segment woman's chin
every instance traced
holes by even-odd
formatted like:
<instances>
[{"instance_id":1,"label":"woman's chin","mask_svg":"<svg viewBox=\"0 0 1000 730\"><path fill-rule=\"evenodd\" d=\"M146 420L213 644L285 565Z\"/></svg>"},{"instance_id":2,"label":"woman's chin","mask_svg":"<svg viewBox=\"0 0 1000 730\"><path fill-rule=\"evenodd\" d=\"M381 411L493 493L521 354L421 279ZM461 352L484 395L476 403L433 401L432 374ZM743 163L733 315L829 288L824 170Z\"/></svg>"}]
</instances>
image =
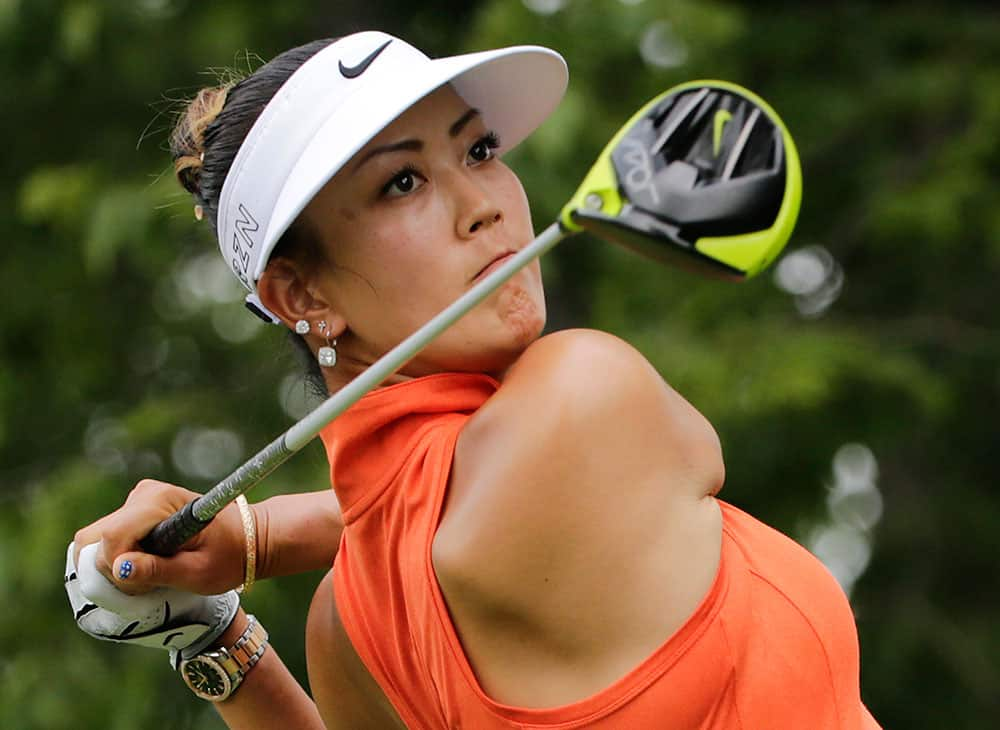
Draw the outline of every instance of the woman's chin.
<instances>
[{"instance_id":1,"label":"woman's chin","mask_svg":"<svg viewBox=\"0 0 1000 730\"><path fill-rule=\"evenodd\" d=\"M498 296L495 310L501 330L509 340L513 349L521 351L539 337L545 325L546 313L544 295L540 287L526 287L511 283L501 289Z\"/></svg>"}]
</instances>

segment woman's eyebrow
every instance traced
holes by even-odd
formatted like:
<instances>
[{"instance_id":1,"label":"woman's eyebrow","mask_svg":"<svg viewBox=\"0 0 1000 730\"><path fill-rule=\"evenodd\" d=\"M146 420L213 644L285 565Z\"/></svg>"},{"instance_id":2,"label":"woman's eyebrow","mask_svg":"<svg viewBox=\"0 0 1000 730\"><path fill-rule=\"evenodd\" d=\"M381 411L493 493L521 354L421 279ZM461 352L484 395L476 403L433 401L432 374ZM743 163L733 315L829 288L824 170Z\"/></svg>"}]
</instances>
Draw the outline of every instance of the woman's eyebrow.
<instances>
[{"instance_id":1,"label":"woman's eyebrow","mask_svg":"<svg viewBox=\"0 0 1000 730\"><path fill-rule=\"evenodd\" d=\"M400 151L419 151L423 149L423 142L416 139L411 139L377 147L372 149L368 152L352 166L352 172L356 172L360 167L375 156L382 154Z\"/></svg>"},{"instance_id":2,"label":"woman's eyebrow","mask_svg":"<svg viewBox=\"0 0 1000 730\"><path fill-rule=\"evenodd\" d=\"M377 147L370 150L352 166L352 172L355 172L365 163L377 155L400 151L420 151L423 147L423 142L416 139L410 139ZM458 136L468 123L481 114L480 109L472 108L467 111L448 128L449 136L453 138Z\"/></svg>"},{"instance_id":3,"label":"woman's eyebrow","mask_svg":"<svg viewBox=\"0 0 1000 730\"><path fill-rule=\"evenodd\" d=\"M452 138L457 137L468 123L470 121L481 114L480 110L476 108L471 108L466 112L455 122L449 127L449 134Z\"/></svg>"}]
</instances>

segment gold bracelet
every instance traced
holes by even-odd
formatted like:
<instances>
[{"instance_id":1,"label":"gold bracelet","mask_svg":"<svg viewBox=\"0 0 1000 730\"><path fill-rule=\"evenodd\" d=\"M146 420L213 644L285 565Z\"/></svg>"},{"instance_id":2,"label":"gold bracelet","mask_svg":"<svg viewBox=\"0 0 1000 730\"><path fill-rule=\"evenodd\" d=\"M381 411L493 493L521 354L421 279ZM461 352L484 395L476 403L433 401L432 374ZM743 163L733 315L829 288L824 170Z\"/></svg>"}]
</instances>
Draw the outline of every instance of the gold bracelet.
<instances>
[{"instance_id":1,"label":"gold bracelet","mask_svg":"<svg viewBox=\"0 0 1000 730\"><path fill-rule=\"evenodd\" d=\"M248 593L255 580L257 546L256 523L255 516L244 495L240 495L235 499L241 515L245 535L246 551L245 572L243 585L237 590L242 594Z\"/></svg>"}]
</instances>

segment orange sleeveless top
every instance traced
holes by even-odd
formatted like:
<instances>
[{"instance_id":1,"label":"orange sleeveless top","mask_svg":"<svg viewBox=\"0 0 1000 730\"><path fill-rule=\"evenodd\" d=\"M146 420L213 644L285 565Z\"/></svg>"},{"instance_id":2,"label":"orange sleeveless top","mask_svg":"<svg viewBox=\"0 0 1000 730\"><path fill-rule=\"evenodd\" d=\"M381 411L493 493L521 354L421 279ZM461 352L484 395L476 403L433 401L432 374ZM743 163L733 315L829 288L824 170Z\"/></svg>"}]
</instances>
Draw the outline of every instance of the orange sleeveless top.
<instances>
[{"instance_id":1,"label":"orange sleeveless top","mask_svg":"<svg viewBox=\"0 0 1000 730\"><path fill-rule=\"evenodd\" d=\"M496 391L500 384L483 374L438 374L386 387L368 394L322 432L345 525L334 567L334 593L342 622L358 654L408 727L414 730L540 728L576 728L702 730L869 730L879 728L860 700L858 643L852 612L842 590L820 562L798 544L722 501L723 533L721 560L714 584L685 624L630 673L594 696L564 706L542 709L519 708L493 701L479 686L452 624L432 568L431 548L443 503L457 437L466 419Z\"/></svg>"}]
</instances>

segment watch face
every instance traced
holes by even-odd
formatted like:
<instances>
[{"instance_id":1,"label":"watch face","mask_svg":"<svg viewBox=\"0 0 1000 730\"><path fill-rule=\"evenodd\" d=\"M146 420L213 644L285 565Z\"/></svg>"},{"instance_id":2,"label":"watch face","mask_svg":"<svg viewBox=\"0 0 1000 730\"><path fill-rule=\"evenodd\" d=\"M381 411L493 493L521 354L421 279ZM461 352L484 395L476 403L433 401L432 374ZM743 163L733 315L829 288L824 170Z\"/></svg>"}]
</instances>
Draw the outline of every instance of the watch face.
<instances>
[{"instance_id":1,"label":"watch face","mask_svg":"<svg viewBox=\"0 0 1000 730\"><path fill-rule=\"evenodd\" d=\"M225 670L216 662L209 657L199 656L182 663L180 670L188 686L201 698L213 701L225 699L230 693L232 686L230 678Z\"/></svg>"}]
</instances>

